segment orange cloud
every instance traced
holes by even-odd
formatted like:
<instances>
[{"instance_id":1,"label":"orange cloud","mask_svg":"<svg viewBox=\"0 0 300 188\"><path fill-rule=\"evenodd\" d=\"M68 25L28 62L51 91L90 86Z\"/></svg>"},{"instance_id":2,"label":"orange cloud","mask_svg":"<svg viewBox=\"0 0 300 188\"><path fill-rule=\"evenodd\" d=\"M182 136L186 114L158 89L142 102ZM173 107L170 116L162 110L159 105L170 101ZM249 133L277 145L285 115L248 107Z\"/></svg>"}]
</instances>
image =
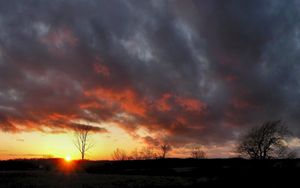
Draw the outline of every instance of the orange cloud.
<instances>
[{"instance_id":1,"label":"orange cloud","mask_svg":"<svg viewBox=\"0 0 300 188\"><path fill-rule=\"evenodd\" d=\"M97 109L101 108L101 106L98 102L92 101L88 102L81 103L80 105L79 105L81 109Z\"/></svg>"},{"instance_id":2,"label":"orange cloud","mask_svg":"<svg viewBox=\"0 0 300 188\"><path fill-rule=\"evenodd\" d=\"M200 101L196 99L190 98L176 97L176 102L183 108L187 111L194 112L199 112L205 109L206 107L206 105Z\"/></svg>"},{"instance_id":3,"label":"orange cloud","mask_svg":"<svg viewBox=\"0 0 300 188\"><path fill-rule=\"evenodd\" d=\"M53 120L66 121L73 120L71 119L76 119L78 116L74 114L69 115L57 113L50 113L47 118L49 120Z\"/></svg>"},{"instance_id":4,"label":"orange cloud","mask_svg":"<svg viewBox=\"0 0 300 188\"><path fill-rule=\"evenodd\" d=\"M115 91L111 89L100 88L96 89L87 91L84 92L87 97L94 97L99 100L103 101L111 106L118 106L123 110L126 112L137 115L144 116L146 111L146 105L145 101L138 99L137 95L134 91L130 89L126 89L122 91Z\"/></svg>"},{"instance_id":5,"label":"orange cloud","mask_svg":"<svg viewBox=\"0 0 300 188\"><path fill-rule=\"evenodd\" d=\"M165 93L167 94L163 94L162 98L156 101L158 102L156 102L157 108L158 110L164 112L170 111L171 110L171 106L168 102L168 101L172 96L171 94Z\"/></svg>"}]
</instances>

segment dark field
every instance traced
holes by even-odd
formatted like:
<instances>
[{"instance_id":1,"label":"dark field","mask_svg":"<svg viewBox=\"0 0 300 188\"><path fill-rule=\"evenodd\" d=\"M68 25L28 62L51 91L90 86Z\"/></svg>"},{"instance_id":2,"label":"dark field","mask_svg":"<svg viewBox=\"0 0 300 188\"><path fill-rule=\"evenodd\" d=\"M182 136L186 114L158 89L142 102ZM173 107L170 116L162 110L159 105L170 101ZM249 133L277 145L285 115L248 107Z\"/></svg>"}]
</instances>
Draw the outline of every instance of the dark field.
<instances>
[{"instance_id":1,"label":"dark field","mask_svg":"<svg viewBox=\"0 0 300 188\"><path fill-rule=\"evenodd\" d=\"M42 159L40 160L22 160L0 161L0 187L21 188L49 187L94 188L108 188L151 187L210 187L215 186L219 187L224 186L247 187L260 187L263 185L279 187L297 187L300 173L300 160L279 160L255 161L236 159L209 159L203 160L181 159L172 159L144 161L80 161L69 163L59 159Z\"/></svg>"},{"instance_id":2,"label":"dark field","mask_svg":"<svg viewBox=\"0 0 300 188\"><path fill-rule=\"evenodd\" d=\"M169 177L134 175L114 175L96 174L78 173L64 174L52 172L34 172L31 171L27 172L5 172L0 174L1 182L1 187L44 187L48 188L53 187L61 187L84 188L110 188L125 187L123 188L132 187L175 187L179 186L182 187L186 187L190 186L194 182L189 178L173 177Z\"/></svg>"}]
</instances>

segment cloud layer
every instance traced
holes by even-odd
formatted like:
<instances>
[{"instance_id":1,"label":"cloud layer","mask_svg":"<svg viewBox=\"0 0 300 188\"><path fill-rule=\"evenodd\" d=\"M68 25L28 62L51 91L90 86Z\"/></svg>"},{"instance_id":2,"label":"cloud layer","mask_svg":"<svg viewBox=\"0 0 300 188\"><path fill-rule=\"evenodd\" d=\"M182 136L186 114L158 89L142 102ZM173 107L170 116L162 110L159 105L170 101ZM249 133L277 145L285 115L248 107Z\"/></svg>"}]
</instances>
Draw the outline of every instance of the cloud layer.
<instances>
[{"instance_id":1,"label":"cloud layer","mask_svg":"<svg viewBox=\"0 0 300 188\"><path fill-rule=\"evenodd\" d=\"M243 130L266 120L283 119L296 135L300 137L300 130L298 124L300 116L300 23L300 1L264 0L245 0L149 1L85 1L81 0L25 1L12 1L0 1L0 129L4 131L40 131L59 132L69 130L77 126L76 122L83 120L101 123L114 123L146 143L154 145L162 140L177 145L190 143L219 144L236 139L238 134ZM143 136L136 133L141 129L146 129L149 135ZM94 126L93 131L106 132L104 128Z\"/></svg>"}]
</instances>

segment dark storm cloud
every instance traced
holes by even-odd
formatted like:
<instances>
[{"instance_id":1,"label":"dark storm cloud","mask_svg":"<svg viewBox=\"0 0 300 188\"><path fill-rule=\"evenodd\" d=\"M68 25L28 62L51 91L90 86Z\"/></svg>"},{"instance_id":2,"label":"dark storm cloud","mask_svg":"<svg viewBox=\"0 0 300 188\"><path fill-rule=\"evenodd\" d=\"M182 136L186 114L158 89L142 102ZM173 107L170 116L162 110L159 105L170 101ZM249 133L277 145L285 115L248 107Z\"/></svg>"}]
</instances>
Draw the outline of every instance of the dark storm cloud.
<instances>
[{"instance_id":1,"label":"dark storm cloud","mask_svg":"<svg viewBox=\"0 0 300 188\"><path fill-rule=\"evenodd\" d=\"M101 123L110 122L116 123L133 135L149 144L158 145L158 139L177 145L194 142L208 144L221 143L234 140L240 131L263 121L281 118L299 135L300 131L297 127L300 115L300 76L299 54L300 46L299 1L265 0L227 0L169 1L86 1L80 0L58 1L0 1L0 121L2 130L15 132L33 130L58 132L76 127L76 122L84 120ZM141 137L134 132L140 128L144 128L151 132L152 136ZM96 132L107 132L101 127L92 127Z\"/></svg>"}]
</instances>

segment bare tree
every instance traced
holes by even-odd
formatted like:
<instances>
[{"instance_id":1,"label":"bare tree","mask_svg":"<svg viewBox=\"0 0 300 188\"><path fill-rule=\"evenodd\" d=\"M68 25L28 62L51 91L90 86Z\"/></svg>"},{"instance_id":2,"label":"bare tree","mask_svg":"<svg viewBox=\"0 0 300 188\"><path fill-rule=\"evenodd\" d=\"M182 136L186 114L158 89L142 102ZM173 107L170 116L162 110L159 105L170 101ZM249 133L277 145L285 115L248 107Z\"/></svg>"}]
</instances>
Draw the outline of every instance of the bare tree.
<instances>
[{"instance_id":1,"label":"bare tree","mask_svg":"<svg viewBox=\"0 0 300 188\"><path fill-rule=\"evenodd\" d=\"M166 156L168 152L172 150L171 146L167 144L164 144L160 146L161 152L162 153L161 158L163 158L163 160Z\"/></svg>"},{"instance_id":2,"label":"bare tree","mask_svg":"<svg viewBox=\"0 0 300 188\"><path fill-rule=\"evenodd\" d=\"M150 147L144 147L140 149L135 148L128 157L129 160L144 160L157 159L158 157L158 156L154 149Z\"/></svg>"},{"instance_id":3,"label":"bare tree","mask_svg":"<svg viewBox=\"0 0 300 188\"><path fill-rule=\"evenodd\" d=\"M157 153L152 149L154 148L149 147L145 147L141 149L140 152L141 158L144 160L155 159L159 158L158 157Z\"/></svg>"},{"instance_id":4,"label":"bare tree","mask_svg":"<svg viewBox=\"0 0 300 188\"><path fill-rule=\"evenodd\" d=\"M157 158L157 154L156 153L153 149L154 148L149 147L145 147L143 148L139 149L141 150L136 149L132 151L130 158L134 160L144 160L155 159Z\"/></svg>"},{"instance_id":5,"label":"bare tree","mask_svg":"<svg viewBox=\"0 0 300 188\"><path fill-rule=\"evenodd\" d=\"M136 148L131 152L131 155L129 156L130 160L140 160L141 159L141 155L139 150Z\"/></svg>"},{"instance_id":6,"label":"bare tree","mask_svg":"<svg viewBox=\"0 0 300 188\"><path fill-rule=\"evenodd\" d=\"M197 147L193 148L191 152L191 156L196 159L202 159L206 158L206 153L200 148L202 147Z\"/></svg>"},{"instance_id":7,"label":"bare tree","mask_svg":"<svg viewBox=\"0 0 300 188\"><path fill-rule=\"evenodd\" d=\"M122 161L124 160L128 160L128 157L125 151L121 149L117 148L113 153L112 155L112 159L114 160L118 160Z\"/></svg>"},{"instance_id":8,"label":"bare tree","mask_svg":"<svg viewBox=\"0 0 300 188\"><path fill-rule=\"evenodd\" d=\"M286 139L290 134L290 133L280 120L278 121L271 121L263 123L260 127L253 128L246 134L242 137L239 144L237 148L238 153L242 156L246 156L247 158L256 159L284 158L290 157L294 153L290 151L286 143Z\"/></svg>"},{"instance_id":9,"label":"bare tree","mask_svg":"<svg viewBox=\"0 0 300 188\"><path fill-rule=\"evenodd\" d=\"M79 127L75 129L75 135L74 133L75 139L74 144L79 151L81 155L81 159L84 160L86 154L93 146L92 142L89 139L89 134L91 130L87 127Z\"/></svg>"}]
</instances>

